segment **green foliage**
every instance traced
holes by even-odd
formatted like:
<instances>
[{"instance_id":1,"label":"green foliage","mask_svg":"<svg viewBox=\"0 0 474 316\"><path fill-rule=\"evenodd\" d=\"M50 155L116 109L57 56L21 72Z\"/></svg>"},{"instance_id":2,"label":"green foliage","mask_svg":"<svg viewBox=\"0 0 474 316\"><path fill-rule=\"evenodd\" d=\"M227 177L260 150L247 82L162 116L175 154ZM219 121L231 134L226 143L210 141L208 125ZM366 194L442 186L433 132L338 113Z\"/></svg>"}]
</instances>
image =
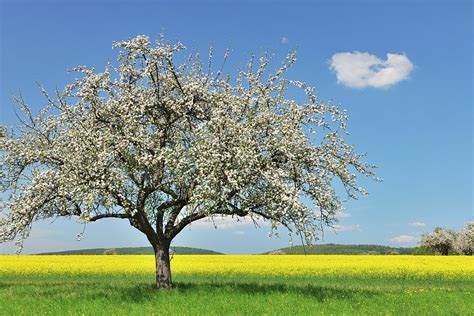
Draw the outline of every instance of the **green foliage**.
<instances>
[{"instance_id":1,"label":"green foliage","mask_svg":"<svg viewBox=\"0 0 474 316\"><path fill-rule=\"evenodd\" d=\"M427 247L421 246L413 248L411 254L414 255L433 255L436 253L433 250Z\"/></svg>"},{"instance_id":2,"label":"green foliage","mask_svg":"<svg viewBox=\"0 0 474 316\"><path fill-rule=\"evenodd\" d=\"M321 245L305 246L298 246L283 248L274 251L280 251L286 254L336 254L359 255L367 254L372 255L395 254L395 253L404 255L411 254L412 248L394 248L386 246L376 245L354 245L332 244L319 244Z\"/></svg>"},{"instance_id":3,"label":"green foliage","mask_svg":"<svg viewBox=\"0 0 474 316\"><path fill-rule=\"evenodd\" d=\"M228 275L200 274L189 275L175 274L175 289L156 292L148 274L118 275L103 274L59 275L38 274L40 275L0 275L0 315L38 315L42 314L55 315L234 315L238 314L257 315L312 315L316 314L349 315L471 315L474 308L474 300L472 300L473 278L451 280L440 278L377 278L365 277L263 276L243 274Z\"/></svg>"}]
</instances>

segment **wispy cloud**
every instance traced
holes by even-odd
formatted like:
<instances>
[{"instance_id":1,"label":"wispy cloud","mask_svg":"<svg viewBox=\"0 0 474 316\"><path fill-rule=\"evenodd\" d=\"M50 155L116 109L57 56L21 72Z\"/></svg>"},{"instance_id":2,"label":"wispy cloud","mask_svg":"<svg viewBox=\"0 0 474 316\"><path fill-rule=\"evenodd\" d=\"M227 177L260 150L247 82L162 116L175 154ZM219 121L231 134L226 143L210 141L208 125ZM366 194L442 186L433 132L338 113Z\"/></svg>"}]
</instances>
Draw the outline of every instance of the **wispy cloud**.
<instances>
[{"instance_id":1,"label":"wispy cloud","mask_svg":"<svg viewBox=\"0 0 474 316\"><path fill-rule=\"evenodd\" d=\"M281 44L288 44L289 43L289 39L286 37L282 37L281 40Z\"/></svg>"},{"instance_id":2,"label":"wispy cloud","mask_svg":"<svg viewBox=\"0 0 474 316\"><path fill-rule=\"evenodd\" d=\"M364 88L368 87L381 88L385 88L395 84L403 80L407 79L414 66L405 54L397 54L387 53L387 60L382 60L376 56L368 53L369 52L342 52L334 54L331 58L330 64L330 68L336 72L338 83L354 88Z\"/></svg>"},{"instance_id":3,"label":"wispy cloud","mask_svg":"<svg viewBox=\"0 0 474 316\"><path fill-rule=\"evenodd\" d=\"M334 216L339 219L346 218L350 218L353 216L349 213L346 213L342 212L344 213L338 213Z\"/></svg>"},{"instance_id":4,"label":"wispy cloud","mask_svg":"<svg viewBox=\"0 0 474 316\"><path fill-rule=\"evenodd\" d=\"M410 223L409 222L409 226L416 227L424 227L427 225L423 222L419 222L418 221Z\"/></svg>"},{"instance_id":5,"label":"wispy cloud","mask_svg":"<svg viewBox=\"0 0 474 316\"><path fill-rule=\"evenodd\" d=\"M361 226L360 224L352 224L350 225L334 225L334 230L335 228L336 232L341 232L362 231Z\"/></svg>"},{"instance_id":6,"label":"wispy cloud","mask_svg":"<svg viewBox=\"0 0 474 316\"><path fill-rule=\"evenodd\" d=\"M420 239L419 238L418 236L408 235L400 235L390 239L391 242L400 243L411 243L416 242Z\"/></svg>"}]
</instances>

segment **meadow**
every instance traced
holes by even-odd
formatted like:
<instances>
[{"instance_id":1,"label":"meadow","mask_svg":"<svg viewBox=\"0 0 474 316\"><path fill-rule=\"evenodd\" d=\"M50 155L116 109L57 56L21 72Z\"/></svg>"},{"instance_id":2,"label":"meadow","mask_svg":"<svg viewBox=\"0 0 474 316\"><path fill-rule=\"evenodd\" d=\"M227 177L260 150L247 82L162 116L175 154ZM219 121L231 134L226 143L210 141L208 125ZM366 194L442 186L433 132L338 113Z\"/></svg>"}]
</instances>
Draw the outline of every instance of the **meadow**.
<instances>
[{"instance_id":1,"label":"meadow","mask_svg":"<svg viewBox=\"0 0 474 316\"><path fill-rule=\"evenodd\" d=\"M154 257L147 255L122 255L100 256L0 256L0 315L70 314L105 315L125 314L129 315L190 314L210 315L225 314L310 315L314 314L333 315L415 315L472 315L474 310L474 257L404 256L294 255L173 255L172 262L174 288L169 291L155 291L154 286Z\"/></svg>"}]
</instances>

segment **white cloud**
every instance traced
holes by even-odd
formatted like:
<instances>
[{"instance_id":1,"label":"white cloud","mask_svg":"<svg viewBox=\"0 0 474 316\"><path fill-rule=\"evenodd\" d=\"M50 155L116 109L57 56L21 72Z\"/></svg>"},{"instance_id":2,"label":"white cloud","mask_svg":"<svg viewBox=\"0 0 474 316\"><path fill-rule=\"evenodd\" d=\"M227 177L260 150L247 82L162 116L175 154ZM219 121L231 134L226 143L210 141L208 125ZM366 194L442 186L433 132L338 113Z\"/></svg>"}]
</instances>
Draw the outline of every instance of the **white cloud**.
<instances>
[{"instance_id":1,"label":"white cloud","mask_svg":"<svg viewBox=\"0 0 474 316\"><path fill-rule=\"evenodd\" d=\"M341 232L362 231L361 226L360 224L352 224L350 225L334 225L334 230L335 228L336 232Z\"/></svg>"},{"instance_id":2,"label":"white cloud","mask_svg":"<svg viewBox=\"0 0 474 316\"><path fill-rule=\"evenodd\" d=\"M245 233L245 231L239 230L238 230L233 233L236 235L244 235Z\"/></svg>"},{"instance_id":3,"label":"white cloud","mask_svg":"<svg viewBox=\"0 0 474 316\"><path fill-rule=\"evenodd\" d=\"M344 213L338 213L334 216L339 219L346 218L350 218L353 216L349 213L348 213L342 212Z\"/></svg>"},{"instance_id":4,"label":"white cloud","mask_svg":"<svg viewBox=\"0 0 474 316\"><path fill-rule=\"evenodd\" d=\"M402 243L410 243L417 242L419 239L419 237L410 235L401 235L394 237L390 239L391 242Z\"/></svg>"},{"instance_id":5,"label":"white cloud","mask_svg":"<svg viewBox=\"0 0 474 316\"><path fill-rule=\"evenodd\" d=\"M413 222L408 224L410 225L408 226L417 227L425 227L426 225L425 223L421 222Z\"/></svg>"},{"instance_id":6,"label":"white cloud","mask_svg":"<svg viewBox=\"0 0 474 316\"><path fill-rule=\"evenodd\" d=\"M289 43L289 39L286 37L282 37L281 40L281 44L288 44Z\"/></svg>"},{"instance_id":7,"label":"white cloud","mask_svg":"<svg viewBox=\"0 0 474 316\"><path fill-rule=\"evenodd\" d=\"M354 88L365 88L367 87L382 88L388 87L408 78L408 77L414 66L405 54L397 54L387 53L387 60L380 60L377 56L364 52L355 51L351 53L347 52L336 53L331 57L330 68L336 72L338 83Z\"/></svg>"}]
</instances>

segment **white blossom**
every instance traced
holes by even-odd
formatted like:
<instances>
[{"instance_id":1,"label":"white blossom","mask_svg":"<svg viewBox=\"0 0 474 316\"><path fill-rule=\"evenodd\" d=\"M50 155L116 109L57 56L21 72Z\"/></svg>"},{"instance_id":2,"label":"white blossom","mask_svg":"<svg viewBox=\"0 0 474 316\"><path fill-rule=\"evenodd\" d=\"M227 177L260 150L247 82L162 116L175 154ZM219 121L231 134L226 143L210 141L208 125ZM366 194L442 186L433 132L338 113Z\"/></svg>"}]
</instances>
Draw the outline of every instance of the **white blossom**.
<instances>
[{"instance_id":1,"label":"white blossom","mask_svg":"<svg viewBox=\"0 0 474 316\"><path fill-rule=\"evenodd\" d=\"M453 250L453 246L456 236L456 234L452 231L440 227L436 227L432 232L427 234L423 234L421 240L421 246L431 249L442 255L448 255L451 250Z\"/></svg>"},{"instance_id":2,"label":"white blossom","mask_svg":"<svg viewBox=\"0 0 474 316\"><path fill-rule=\"evenodd\" d=\"M474 253L474 221L472 221L467 223L463 230L458 234L456 239L454 243L454 247L457 252L464 255L473 255Z\"/></svg>"},{"instance_id":3,"label":"white blossom","mask_svg":"<svg viewBox=\"0 0 474 316\"><path fill-rule=\"evenodd\" d=\"M341 198L334 188L335 181L341 181L351 199L367 192L356 184L356 173L372 177L374 166L362 162L364 155L356 153L354 146L345 142L348 115L336 106L321 101L304 82L286 80L286 73L296 60L296 53L290 53L279 68L272 72L268 56L250 60L247 69L238 72L236 78L231 79L212 69L212 50L208 70L195 54L182 59L185 46L180 43L174 45L161 38L154 46L146 35L113 44L120 50L117 67L109 63L103 72L81 66L74 69L81 76L53 98L43 89L48 105L37 115L33 115L23 99L16 99L25 116L20 127L12 129L1 128L0 149L1 190L10 195L1 207L0 226L0 241L27 238L33 221L60 216L77 217L86 222L107 218L122 218L144 233L152 244L162 245L169 242L187 225L196 220L217 215L257 216L270 221L273 228L282 225L301 236L309 243L317 238L321 225L333 225L336 221L335 215L341 208ZM307 98L302 101L289 99L286 92L300 89Z\"/></svg>"}]
</instances>

